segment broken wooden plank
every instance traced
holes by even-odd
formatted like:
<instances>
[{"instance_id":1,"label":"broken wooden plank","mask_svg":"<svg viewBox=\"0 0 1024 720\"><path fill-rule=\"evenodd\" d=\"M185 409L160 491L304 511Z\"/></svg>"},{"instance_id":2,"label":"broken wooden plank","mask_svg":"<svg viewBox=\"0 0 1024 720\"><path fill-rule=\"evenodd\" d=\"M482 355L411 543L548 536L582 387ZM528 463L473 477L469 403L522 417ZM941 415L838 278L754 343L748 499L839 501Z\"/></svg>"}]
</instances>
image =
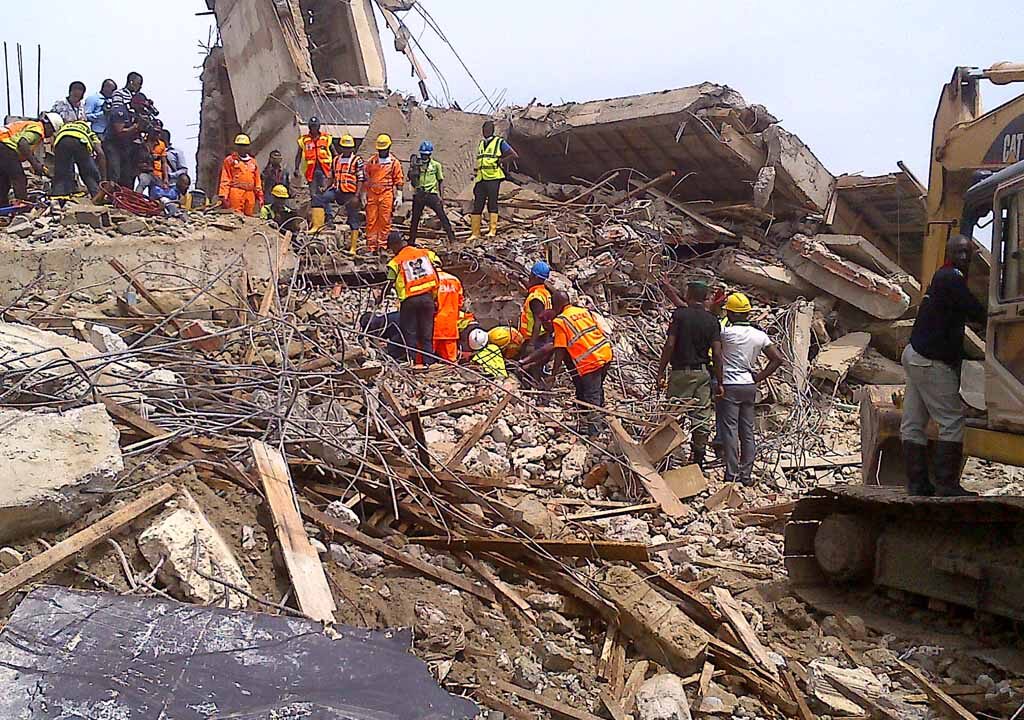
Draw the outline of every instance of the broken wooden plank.
<instances>
[{"instance_id":1,"label":"broken wooden plank","mask_svg":"<svg viewBox=\"0 0 1024 720\"><path fill-rule=\"evenodd\" d=\"M799 689L792 673L788 670L782 670L782 676L789 691L797 705L799 716L799 720L816 720L816 718L809 708L804 695Z\"/></svg>"},{"instance_id":2,"label":"broken wooden plank","mask_svg":"<svg viewBox=\"0 0 1024 720\"><path fill-rule=\"evenodd\" d=\"M415 571L438 582L448 584L458 589L471 594L489 603L496 603L496 597L488 588L476 585L460 575L438 565L428 563L398 550L317 510L304 501L299 501L302 514L328 531L336 533L348 540L399 565Z\"/></svg>"},{"instance_id":3,"label":"broken wooden plank","mask_svg":"<svg viewBox=\"0 0 1024 720\"><path fill-rule=\"evenodd\" d=\"M586 711L576 709L567 705L511 683L497 679L495 686L499 689L514 695L527 702L551 713L554 717L569 720L600 720L600 719Z\"/></svg>"},{"instance_id":4,"label":"broken wooden plank","mask_svg":"<svg viewBox=\"0 0 1024 720\"><path fill-rule=\"evenodd\" d=\"M526 540L479 537L459 537L435 536L409 538L410 542L421 544L427 547L444 549L454 552L493 552L512 557L530 554L538 549L556 557L573 557L637 562L650 561L647 546L642 543L621 541L585 540L548 540L538 539Z\"/></svg>"},{"instance_id":5,"label":"broken wooden plank","mask_svg":"<svg viewBox=\"0 0 1024 720\"><path fill-rule=\"evenodd\" d=\"M658 502L664 512L673 518L680 518L688 516L691 512L680 501L667 485L664 479L655 469L641 446L636 443L625 430L618 419L609 420L609 426L620 448L625 455L632 469L638 476L650 495Z\"/></svg>"},{"instance_id":6,"label":"broken wooden plank","mask_svg":"<svg viewBox=\"0 0 1024 720\"><path fill-rule=\"evenodd\" d=\"M714 673L714 665L706 660L698 677L698 687L693 701L690 706L691 712L697 712L707 692Z\"/></svg>"},{"instance_id":7,"label":"broken wooden plank","mask_svg":"<svg viewBox=\"0 0 1024 720\"><path fill-rule=\"evenodd\" d=\"M891 702L883 697L874 698L862 687L855 686L850 680L834 672L830 672L827 666L823 665L819 668L829 685L836 693L864 711L871 720L899 720L903 716L894 708L890 709Z\"/></svg>"},{"instance_id":8,"label":"broken wooden plank","mask_svg":"<svg viewBox=\"0 0 1024 720\"><path fill-rule=\"evenodd\" d=\"M644 513L651 512L660 508L659 504L655 502L653 503L635 504L584 513L579 513L567 516L566 519L572 521L591 521L604 519L637 513Z\"/></svg>"},{"instance_id":9,"label":"broken wooden plank","mask_svg":"<svg viewBox=\"0 0 1024 720\"><path fill-rule=\"evenodd\" d=\"M631 714L635 703L637 692L646 679L646 674L650 666L650 662L646 660L639 660L634 665L625 684L622 696L621 706L627 714Z\"/></svg>"},{"instance_id":10,"label":"broken wooden plank","mask_svg":"<svg viewBox=\"0 0 1024 720\"><path fill-rule=\"evenodd\" d=\"M627 720L627 714L623 709L619 701L614 698L609 690L605 689L599 693L599 699L613 720Z\"/></svg>"},{"instance_id":11,"label":"broken wooden plank","mask_svg":"<svg viewBox=\"0 0 1024 720\"><path fill-rule=\"evenodd\" d=\"M537 620L536 614L529 604L517 590L503 581L484 564L467 553L456 553L456 557L465 565L474 572L497 593L505 598L515 607L533 622Z\"/></svg>"},{"instance_id":12,"label":"broken wooden plank","mask_svg":"<svg viewBox=\"0 0 1024 720\"><path fill-rule=\"evenodd\" d=\"M474 696L477 701L487 707L515 720L536 720L534 715L530 712L517 707L505 701L482 688L479 688L474 691Z\"/></svg>"},{"instance_id":13,"label":"broken wooden plank","mask_svg":"<svg viewBox=\"0 0 1024 720\"><path fill-rule=\"evenodd\" d=\"M481 394L444 404L423 408L417 408L409 412L407 416L403 417L403 420L409 420L413 414L417 414L421 418L425 418L463 408L470 407L485 401L491 397L490 393L485 394Z\"/></svg>"},{"instance_id":14,"label":"broken wooden plank","mask_svg":"<svg viewBox=\"0 0 1024 720\"><path fill-rule=\"evenodd\" d=\"M676 600L683 612L695 622L711 634L715 633L723 620L718 611L697 593L693 592L683 583L661 571L655 563L645 563L638 566L646 575L648 582L667 594L670 598Z\"/></svg>"},{"instance_id":15,"label":"broken wooden plank","mask_svg":"<svg viewBox=\"0 0 1024 720\"><path fill-rule=\"evenodd\" d=\"M953 717L963 720L977 720L977 717L952 697L926 678L920 671L902 660L896 659L900 666L921 688L934 702L939 704Z\"/></svg>"},{"instance_id":16,"label":"broken wooden plank","mask_svg":"<svg viewBox=\"0 0 1024 720\"><path fill-rule=\"evenodd\" d=\"M862 460L861 452L825 457L810 456L803 458L784 458L780 460L780 467L785 470L802 469L825 469L857 465L861 464Z\"/></svg>"},{"instance_id":17,"label":"broken wooden plank","mask_svg":"<svg viewBox=\"0 0 1024 720\"><path fill-rule=\"evenodd\" d=\"M740 507L743 502L742 496L738 491L734 483L728 483L715 492L704 501L705 508L710 511L714 511L724 506L733 509Z\"/></svg>"},{"instance_id":18,"label":"broken wooden plank","mask_svg":"<svg viewBox=\"0 0 1024 720\"><path fill-rule=\"evenodd\" d=\"M649 434L645 437L641 444L649 459L652 464L658 463L676 449L686 442L687 436L674 418L668 416Z\"/></svg>"},{"instance_id":19,"label":"broken wooden plank","mask_svg":"<svg viewBox=\"0 0 1024 720\"><path fill-rule=\"evenodd\" d=\"M708 489L708 482L698 464L692 464L686 466L669 470L663 474L663 478L670 489L678 498L683 499L694 497Z\"/></svg>"},{"instance_id":20,"label":"broken wooden plank","mask_svg":"<svg viewBox=\"0 0 1024 720\"><path fill-rule=\"evenodd\" d=\"M260 441L251 440L250 450L263 487L275 531L300 609L306 616L316 621L333 623L336 605L318 554L311 544L299 513L297 500L287 465L281 453Z\"/></svg>"},{"instance_id":21,"label":"broken wooden plank","mask_svg":"<svg viewBox=\"0 0 1024 720\"><path fill-rule=\"evenodd\" d=\"M130 272L125 267L117 258L108 258L109 265L129 283L147 302L150 306L171 323L176 330L180 332L183 326L179 319L172 317L173 313L168 309L163 306L159 299L152 295L148 288Z\"/></svg>"},{"instance_id":22,"label":"broken wooden plank","mask_svg":"<svg viewBox=\"0 0 1024 720\"><path fill-rule=\"evenodd\" d=\"M778 668L768 655L768 651L757 637L756 633L746 620L738 603L728 590L720 587L713 587L712 591L725 618L728 623L736 633L740 641L755 660L771 677L778 678Z\"/></svg>"},{"instance_id":23,"label":"broken wooden plank","mask_svg":"<svg viewBox=\"0 0 1024 720\"><path fill-rule=\"evenodd\" d=\"M514 397L511 393L506 392L502 398L489 413L487 417L473 428L462 439L446 460L445 465L451 467L461 463L470 450L483 436Z\"/></svg>"},{"instance_id":24,"label":"broken wooden plank","mask_svg":"<svg viewBox=\"0 0 1024 720\"><path fill-rule=\"evenodd\" d=\"M88 550L124 528L142 515L175 496L178 490L170 484L163 484L116 510L95 523L74 534L38 555L22 563L0 577L0 597L8 594L25 584L38 578L50 570L59 566L77 554Z\"/></svg>"}]
</instances>

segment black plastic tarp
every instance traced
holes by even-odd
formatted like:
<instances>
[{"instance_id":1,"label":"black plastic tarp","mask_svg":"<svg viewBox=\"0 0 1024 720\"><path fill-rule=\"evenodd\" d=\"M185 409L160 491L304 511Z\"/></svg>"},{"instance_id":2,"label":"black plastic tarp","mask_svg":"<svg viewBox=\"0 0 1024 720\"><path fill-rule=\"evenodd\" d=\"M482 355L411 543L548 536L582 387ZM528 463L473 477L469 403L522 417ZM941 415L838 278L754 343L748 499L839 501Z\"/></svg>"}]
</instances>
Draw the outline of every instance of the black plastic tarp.
<instances>
[{"instance_id":1,"label":"black plastic tarp","mask_svg":"<svg viewBox=\"0 0 1024 720\"><path fill-rule=\"evenodd\" d=\"M319 624L304 619L210 608L156 599L42 587L26 596L0 635L0 718L7 720L204 720L219 719L430 720L474 718L477 711L472 701L450 695L438 686L425 664L409 653L409 631L372 631L346 626L334 628L340 637L330 638Z\"/></svg>"}]
</instances>

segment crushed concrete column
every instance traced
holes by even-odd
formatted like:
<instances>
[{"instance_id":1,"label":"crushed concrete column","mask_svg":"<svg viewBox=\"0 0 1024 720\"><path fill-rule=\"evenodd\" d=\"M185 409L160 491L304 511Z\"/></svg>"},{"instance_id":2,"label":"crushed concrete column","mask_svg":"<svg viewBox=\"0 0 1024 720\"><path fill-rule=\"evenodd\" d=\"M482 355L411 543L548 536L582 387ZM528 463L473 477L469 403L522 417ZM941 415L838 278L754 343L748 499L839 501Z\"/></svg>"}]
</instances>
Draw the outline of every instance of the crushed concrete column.
<instances>
[{"instance_id":1,"label":"crushed concrete column","mask_svg":"<svg viewBox=\"0 0 1024 720\"><path fill-rule=\"evenodd\" d=\"M737 251L728 251L723 254L718 267L719 273L726 279L741 286L752 287L783 297L794 298L802 296L809 297L818 294L817 288L803 280L784 266L759 259L755 259Z\"/></svg>"},{"instance_id":2,"label":"crushed concrete column","mask_svg":"<svg viewBox=\"0 0 1024 720\"><path fill-rule=\"evenodd\" d=\"M667 600L639 575L626 567L613 566L601 571L598 579L605 595L619 610L622 631L630 637L644 656L653 659L680 675L685 676L698 672L702 667L710 635L692 620L675 605Z\"/></svg>"},{"instance_id":3,"label":"crushed concrete column","mask_svg":"<svg viewBox=\"0 0 1024 720\"><path fill-rule=\"evenodd\" d=\"M41 411L0 410L0 542L63 527L80 517L103 500L114 479L125 468L119 445L119 433L102 405L97 404L60 413Z\"/></svg>"},{"instance_id":4,"label":"crushed concrete column","mask_svg":"<svg viewBox=\"0 0 1024 720\"><path fill-rule=\"evenodd\" d=\"M171 588L172 594L184 599L206 605L236 609L244 609L248 603L248 597L224 584L209 579L203 575L219 579L249 593L250 586L229 546L192 501L189 507L180 507L160 517L138 537L138 547L152 568L159 567L158 577Z\"/></svg>"},{"instance_id":5,"label":"crushed concrete column","mask_svg":"<svg viewBox=\"0 0 1024 720\"><path fill-rule=\"evenodd\" d=\"M835 384L842 382L850 371L865 353L871 340L871 336L865 332L854 332L837 339L824 347L816 358L812 371L813 377L828 381Z\"/></svg>"}]
</instances>

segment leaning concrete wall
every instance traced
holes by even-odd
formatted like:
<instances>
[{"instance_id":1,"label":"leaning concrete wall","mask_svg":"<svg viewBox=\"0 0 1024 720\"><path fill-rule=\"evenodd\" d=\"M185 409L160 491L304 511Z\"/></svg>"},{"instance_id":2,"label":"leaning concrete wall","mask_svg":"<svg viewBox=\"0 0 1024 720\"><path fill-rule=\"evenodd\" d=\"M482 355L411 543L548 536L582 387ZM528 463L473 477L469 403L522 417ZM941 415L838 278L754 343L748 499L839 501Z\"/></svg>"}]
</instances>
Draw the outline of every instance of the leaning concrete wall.
<instances>
[{"instance_id":1,"label":"leaning concrete wall","mask_svg":"<svg viewBox=\"0 0 1024 720\"><path fill-rule=\"evenodd\" d=\"M203 94L200 112L200 123L195 184L212 198L216 195L221 164L234 138L241 130L236 113L231 83L224 57L224 49L216 45L205 59L201 76Z\"/></svg>"}]
</instances>

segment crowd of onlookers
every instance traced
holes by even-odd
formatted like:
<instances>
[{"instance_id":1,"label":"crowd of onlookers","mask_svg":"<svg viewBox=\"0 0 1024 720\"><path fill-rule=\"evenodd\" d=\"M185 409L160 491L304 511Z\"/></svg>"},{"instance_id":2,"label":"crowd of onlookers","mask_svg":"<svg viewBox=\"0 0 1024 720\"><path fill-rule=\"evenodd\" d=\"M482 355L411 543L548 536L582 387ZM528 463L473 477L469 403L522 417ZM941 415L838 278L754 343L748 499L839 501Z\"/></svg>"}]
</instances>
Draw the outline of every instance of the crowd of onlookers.
<instances>
[{"instance_id":1,"label":"crowd of onlookers","mask_svg":"<svg viewBox=\"0 0 1024 720\"><path fill-rule=\"evenodd\" d=\"M113 79L105 79L94 94L88 95L85 83L76 80L69 85L67 96L59 100L37 120L14 121L0 128L0 208L8 204L11 189L18 200L27 200L27 183L21 163L26 160L38 174L53 174L52 195L71 195L79 188L79 178L92 196L98 192L100 181L107 180L165 202L179 202L188 195L191 183L184 155L173 143L170 132L165 128L154 103L142 92L143 78L139 72L130 72L122 88ZM37 160L36 151L44 139L51 139L55 161L52 173Z\"/></svg>"}]
</instances>

